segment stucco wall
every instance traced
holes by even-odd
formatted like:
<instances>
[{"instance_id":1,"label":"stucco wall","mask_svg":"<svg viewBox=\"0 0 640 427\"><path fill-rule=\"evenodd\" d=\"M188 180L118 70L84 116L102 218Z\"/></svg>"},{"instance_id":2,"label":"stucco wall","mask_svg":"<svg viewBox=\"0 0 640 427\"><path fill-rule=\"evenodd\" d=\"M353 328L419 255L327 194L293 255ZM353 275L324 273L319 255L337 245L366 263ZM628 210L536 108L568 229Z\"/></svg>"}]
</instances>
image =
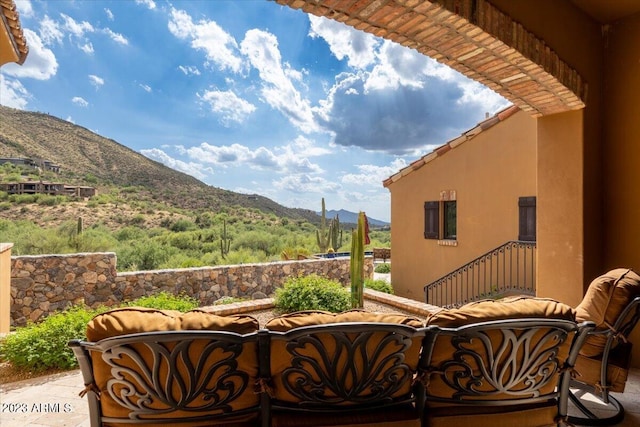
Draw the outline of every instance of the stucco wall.
<instances>
[{"instance_id":1,"label":"stucco wall","mask_svg":"<svg viewBox=\"0 0 640 427\"><path fill-rule=\"evenodd\" d=\"M615 23L609 28L605 55L606 61L605 120L603 168L605 184L604 223L605 242L604 258L607 269L619 267L631 267L640 273L640 103L638 99L640 92L640 13L632 17ZM636 366L640 366L640 325L632 335L631 341L635 343L633 356Z\"/></svg>"},{"instance_id":2,"label":"stucco wall","mask_svg":"<svg viewBox=\"0 0 640 427\"><path fill-rule=\"evenodd\" d=\"M162 291L177 294L184 294L198 299L203 306L212 305L216 300L227 296L252 298L257 292L269 296L290 277L301 275L317 274L347 284L350 276L349 258L339 258L323 260L307 260L194 268L116 273L116 255L112 253L86 253L66 255L16 256L11 258L11 326L24 325L28 320L37 321L56 311L75 305L85 304L91 307L110 306ZM365 277L372 277L373 271L372 257L365 257Z\"/></svg>"},{"instance_id":3,"label":"stucco wall","mask_svg":"<svg viewBox=\"0 0 640 427\"><path fill-rule=\"evenodd\" d=\"M392 243L394 253L393 281L395 294L424 301L423 286L484 253L510 240L518 240L518 197L536 196L536 120L521 111L512 116L488 129L388 186L391 194ZM424 238L424 202L439 200L441 191L455 190L457 201L457 246L443 246L436 240Z\"/></svg>"}]
</instances>

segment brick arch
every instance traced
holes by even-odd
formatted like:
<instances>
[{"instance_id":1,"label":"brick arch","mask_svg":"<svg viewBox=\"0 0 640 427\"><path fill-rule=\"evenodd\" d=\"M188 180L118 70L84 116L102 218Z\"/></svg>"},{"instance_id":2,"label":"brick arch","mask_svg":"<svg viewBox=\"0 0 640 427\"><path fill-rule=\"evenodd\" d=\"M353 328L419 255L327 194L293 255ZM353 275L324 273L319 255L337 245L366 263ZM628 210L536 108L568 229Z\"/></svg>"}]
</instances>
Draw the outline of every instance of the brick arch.
<instances>
[{"instance_id":1,"label":"brick arch","mask_svg":"<svg viewBox=\"0 0 640 427\"><path fill-rule=\"evenodd\" d=\"M578 73L567 64L544 42L485 0L275 0L277 3L342 22L355 28L414 49L489 87L535 117L584 108L587 94L587 84Z\"/></svg>"}]
</instances>

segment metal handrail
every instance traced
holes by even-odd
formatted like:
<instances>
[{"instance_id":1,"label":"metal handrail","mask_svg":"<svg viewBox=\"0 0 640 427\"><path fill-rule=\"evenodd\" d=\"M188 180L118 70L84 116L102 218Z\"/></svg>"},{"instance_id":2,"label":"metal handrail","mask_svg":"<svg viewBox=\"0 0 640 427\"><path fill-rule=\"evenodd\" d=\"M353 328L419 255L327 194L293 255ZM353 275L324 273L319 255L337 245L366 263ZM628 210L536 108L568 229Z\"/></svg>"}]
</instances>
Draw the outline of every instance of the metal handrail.
<instances>
[{"instance_id":1,"label":"metal handrail","mask_svg":"<svg viewBox=\"0 0 640 427\"><path fill-rule=\"evenodd\" d=\"M526 241L509 241L483 254L466 264L430 283L424 287L425 299L427 303L444 307L456 307L475 300L491 298L513 294L521 294L534 295L536 278L536 242Z\"/></svg>"}]
</instances>

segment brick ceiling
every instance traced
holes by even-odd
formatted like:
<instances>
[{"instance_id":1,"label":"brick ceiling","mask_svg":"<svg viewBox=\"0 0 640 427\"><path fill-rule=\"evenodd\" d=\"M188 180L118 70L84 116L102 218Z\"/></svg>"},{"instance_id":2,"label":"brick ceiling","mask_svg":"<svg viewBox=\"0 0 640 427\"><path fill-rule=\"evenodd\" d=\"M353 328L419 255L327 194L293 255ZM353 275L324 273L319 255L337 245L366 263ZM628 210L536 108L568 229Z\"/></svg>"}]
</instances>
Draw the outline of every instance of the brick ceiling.
<instances>
[{"instance_id":1,"label":"brick ceiling","mask_svg":"<svg viewBox=\"0 0 640 427\"><path fill-rule=\"evenodd\" d=\"M492 89L535 117L584 108L587 94L587 85L578 73L561 60L558 55L542 41L485 0L275 0L277 3L342 22L358 29L414 49L452 68Z\"/></svg>"}]
</instances>

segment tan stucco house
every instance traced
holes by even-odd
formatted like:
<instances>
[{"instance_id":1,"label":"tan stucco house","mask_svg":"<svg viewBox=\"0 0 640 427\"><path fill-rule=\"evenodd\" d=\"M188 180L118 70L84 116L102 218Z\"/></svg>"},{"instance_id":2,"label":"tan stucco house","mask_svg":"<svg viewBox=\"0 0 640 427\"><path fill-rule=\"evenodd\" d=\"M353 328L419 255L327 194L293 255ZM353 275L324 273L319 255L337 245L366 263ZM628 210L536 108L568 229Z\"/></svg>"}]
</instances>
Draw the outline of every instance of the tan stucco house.
<instances>
[{"instance_id":1,"label":"tan stucco house","mask_svg":"<svg viewBox=\"0 0 640 427\"><path fill-rule=\"evenodd\" d=\"M393 283L395 292L399 295L419 300L424 300L424 286L473 260L482 254L510 241L523 240L535 240L535 210L529 221L519 213L528 209L523 202L535 207L536 185L536 119L515 107L511 106L417 160L384 181L391 194L391 211L393 259Z\"/></svg>"}]
</instances>

